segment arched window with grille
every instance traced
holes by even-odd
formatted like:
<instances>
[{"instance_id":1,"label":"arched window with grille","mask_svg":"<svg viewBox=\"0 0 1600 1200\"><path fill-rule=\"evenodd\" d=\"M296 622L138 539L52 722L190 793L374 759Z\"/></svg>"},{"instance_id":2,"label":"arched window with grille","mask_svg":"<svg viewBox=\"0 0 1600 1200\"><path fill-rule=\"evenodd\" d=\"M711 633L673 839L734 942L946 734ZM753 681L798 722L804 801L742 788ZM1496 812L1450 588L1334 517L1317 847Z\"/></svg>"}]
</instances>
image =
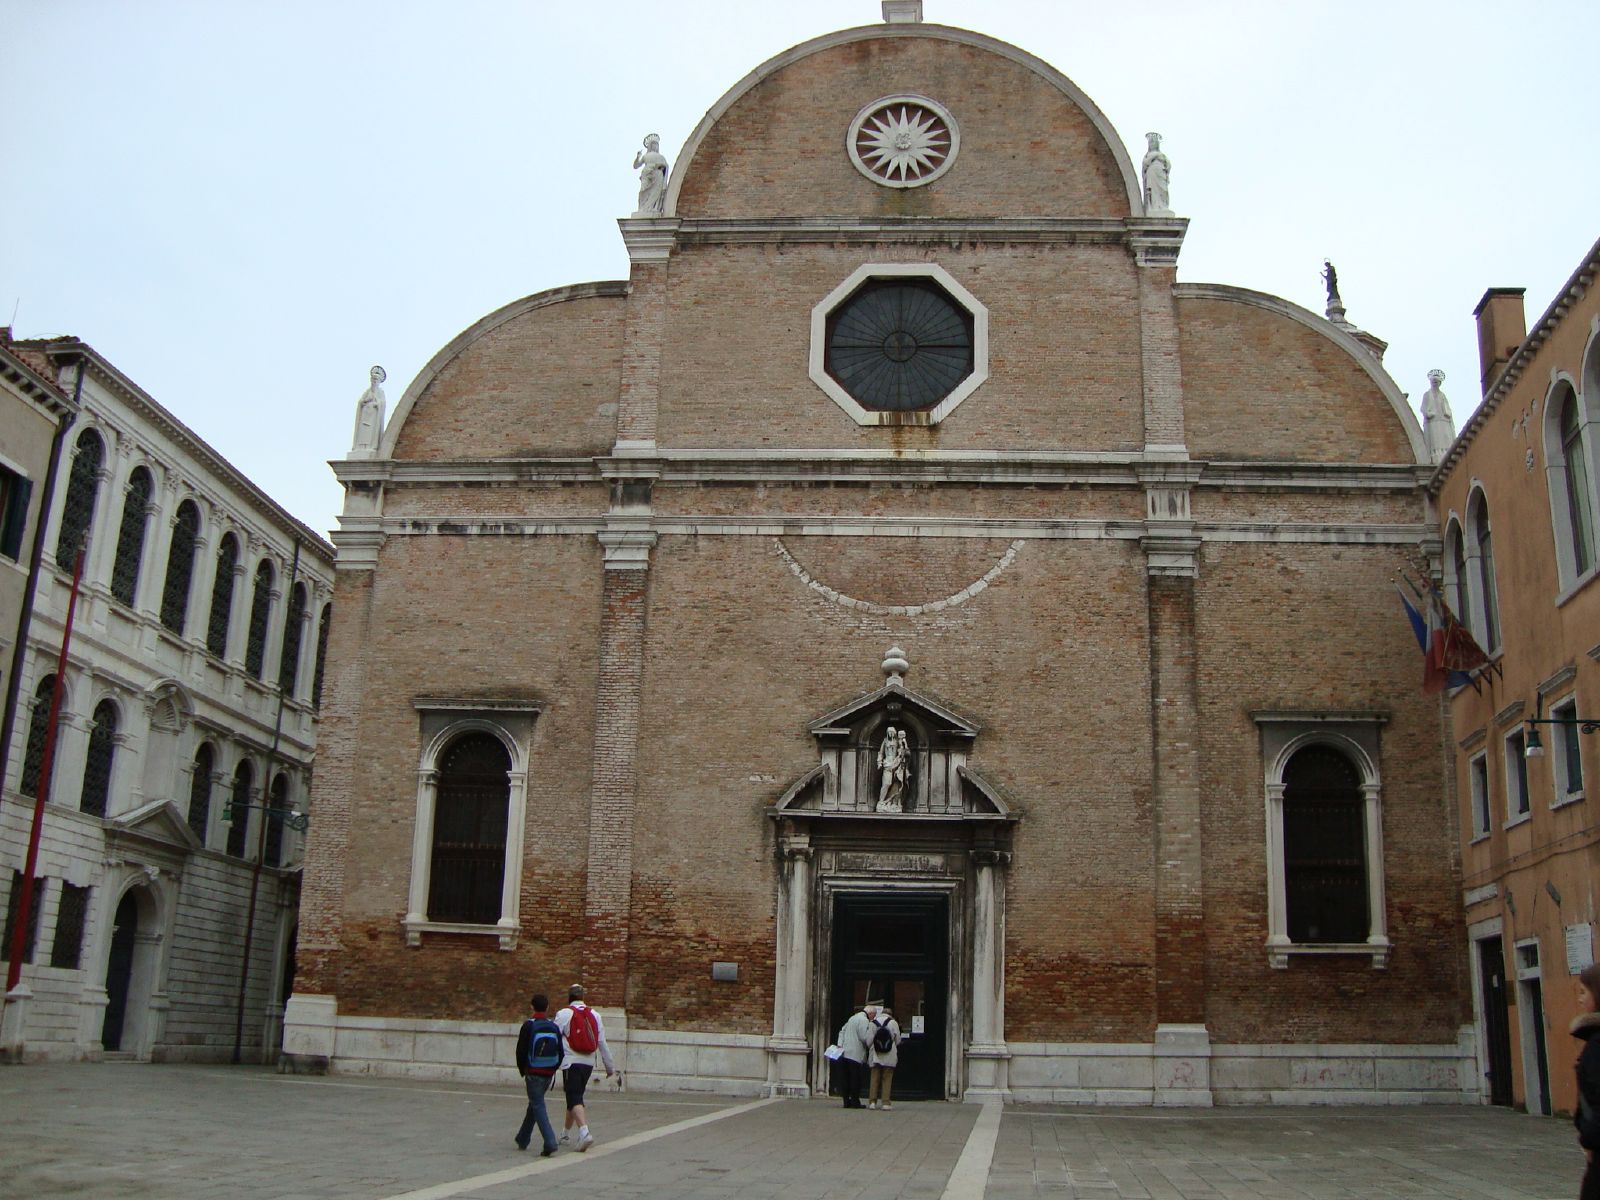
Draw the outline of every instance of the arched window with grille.
<instances>
[{"instance_id":1,"label":"arched window with grille","mask_svg":"<svg viewBox=\"0 0 1600 1200\"><path fill-rule=\"evenodd\" d=\"M208 834L210 797L215 760L214 751L209 743L203 743L196 752L191 776L187 823L203 846L206 842Z\"/></svg>"},{"instance_id":2,"label":"arched window with grille","mask_svg":"<svg viewBox=\"0 0 1600 1200\"><path fill-rule=\"evenodd\" d=\"M273 780L268 801L269 812L265 814L267 821L265 829L264 864L276 868L282 864L284 829L283 818L289 811L288 789L289 781L286 774L281 773Z\"/></svg>"},{"instance_id":3,"label":"arched window with grille","mask_svg":"<svg viewBox=\"0 0 1600 1200\"><path fill-rule=\"evenodd\" d=\"M1464 533L1458 520L1452 515L1446 530L1445 583L1446 599L1456 614L1470 629L1473 625L1471 594L1467 571Z\"/></svg>"},{"instance_id":4,"label":"arched window with grille","mask_svg":"<svg viewBox=\"0 0 1600 1200\"><path fill-rule=\"evenodd\" d=\"M323 690L326 657L331 619L331 604L325 604L322 608L318 624L318 629L312 698L314 707L320 709Z\"/></svg>"},{"instance_id":5,"label":"arched window with grille","mask_svg":"<svg viewBox=\"0 0 1600 1200\"><path fill-rule=\"evenodd\" d=\"M487 732L469 732L452 741L439 758L427 914L430 921L493 925L501 916L508 820L510 755L498 739Z\"/></svg>"},{"instance_id":6,"label":"arched window with grille","mask_svg":"<svg viewBox=\"0 0 1600 1200\"><path fill-rule=\"evenodd\" d=\"M80 810L91 815L103 817L107 814L118 725L118 715L116 705L108 699L100 702L94 710L87 751L80 802Z\"/></svg>"},{"instance_id":7,"label":"arched window with grille","mask_svg":"<svg viewBox=\"0 0 1600 1200\"><path fill-rule=\"evenodd\" d=\"M179 505L174 521L163 591L160 620L167 629L182 637L186 623L200 523L199 509L192 500L185 500Z\"/></svg>"},{"instance_id":8,"label":"arched window with grille","mask_svg":"<svg viewBox=\"0 0 1600 1200\"><path fill-rule=\"evenodd\" d=\"M1565 518L1566 540L1570 555L1572 582L1588 572L1595 564L1595 514L1584 427L1579 398L1570 385L1563 385L1557 393L1553 417L1560 454L1559 472L1557 481L1561 495L1555 500L1560 516Z\"/></svg>"},{"instance_id":9,"label":"arched window with grille","mask_svg":"<svg viewBox=\"0 0 1600 1200\"><path fill-rule=\"evenodd\" d=\"M41 680L35 690L20 780L20 789L23 795L37 797L39 793L44 749L56 676L50 675Z\"/></svg>"},{"instance_id":10,"label":"arched window with grille","mask_svg":"<svg viewBox=\"0 0 1600 1200\"><path fill-rule=\"evenodd\" d=\"M153 488L153 479L149 471L142 466L134 469L127 485L112 574L110 590L113 597L128 607L134 606L144 548L147 519Z\"/></svg>"},{"instance_id":11,"label":"arched window with grille","mask_svg":"<svg viewBox=\"0 0 1600 1200\"><path fill-rule=\"evenodd\" d=\"M292 589L286 613L279 668L279 688L292 697L297 683L299 661L303 635L303 627L307 606L307 591L304 584L297 582Z\"/></svg>"},{"instance_id":12,"label":"arched window with grille","mask_svg":"<svg viewBox=\"0 0 1600 1200\"><path fill-rule=\"evenodd\" d=\"M104 445L98 434L91 430L84 430L78 438L66 489L55 554L57 565L68 572L73 569L77 551L92 523L104 454Z\"/></svg>"},{"instance_id":13,"label":"arched window with grille","mask_svg":"<svg viewBox=\"0 0 1600 1200\"><path fill-rule=\"evenodd\" d=\"M1476 586L1480 620L1475 628L1486 652L1494 652L1500 646L1500 624L1490 522L1487 502L1482 490L1474 491L1469 507L1469 523L1474 541L1475 575L1473 582Z\"/></svg>"},{"instance_id":14,"label":"arched window with grille","mask_svg":"<svg viewBox=\"0 0 1600 1200\"><path fill-rule=\"evenodd\" d=\"M242 858L246 855L247 836L253 779L253 768L247 759L238 764L233 777L230 795L229 831L227 836L226 851L229 855Z\"/></svg>"},{"instance_id":15,"label":"arched window with grille","mask_svg":"<svg viewBox=\"0 0 1600 1200\"><path fill-rule=\"evenodd\" d=\"M238 540L231 532L224 535L219 544L216 561L216 572L213 584L207 630L207 650L220 659L226 656L235 581L234 577L238 561Z\"/></svg>"},{"instance_id":16,"label":"arched window with grille","mask_svg":"<svg viewBox=\"0 0 1600 1200\"><path fill-rule=\"evenodd\" d=\"M255 575L247 636L245 663L247 671L258 680L263 678L266 644L271 601L271 592L275 576L270 560L263 559L258 565Z\"/></svg>"},{"instance_id":17,"label":"arched window with grille","mask_svg":"<svg viewBox=\"0 0 1600 1200\"><path fill-rule=\"evenodd\" d=\"M1286 915L1289 938L1295 943L1349 943L1366 941L1369 925L1367 902L1363 800L1359 774L1347 756L1329 745L1311 745L1294 753L1284 771L1283 826Z\"/></svg>"}]
</instances>

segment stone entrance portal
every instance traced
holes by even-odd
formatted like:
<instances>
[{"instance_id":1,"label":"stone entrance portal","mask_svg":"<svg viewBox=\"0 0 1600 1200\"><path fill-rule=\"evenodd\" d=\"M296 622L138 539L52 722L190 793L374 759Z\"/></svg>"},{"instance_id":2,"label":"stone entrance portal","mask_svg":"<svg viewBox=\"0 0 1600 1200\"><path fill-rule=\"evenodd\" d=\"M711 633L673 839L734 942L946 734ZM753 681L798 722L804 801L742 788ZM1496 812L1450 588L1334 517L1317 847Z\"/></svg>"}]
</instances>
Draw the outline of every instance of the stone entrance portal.
<instances>
[{"instance_id":1,"label":"stone entrance portal","mask_svg":"<svg viewBox=\"0 0 1600 1200\"><path fill-rule=\"evenodd\" d=\"M884 661L885 685L810 724L821 761L788 789L773 810L780 863L774 1027L769 1043L768 1094L805 1095L828 1090L829 1074L822 1054L853 1005L872 997L855 995L870 983L898 989L888 1000L908 1032L920 1004L922 1022L901 1062L907 1071L896 1091L948 1098L1005 1092L1003 879L1017 817L966 761L981 727L945 706L905 687L906 658L895 648ZM914 938L917 948L892 942Z\"/></svg>"}]
</instances>

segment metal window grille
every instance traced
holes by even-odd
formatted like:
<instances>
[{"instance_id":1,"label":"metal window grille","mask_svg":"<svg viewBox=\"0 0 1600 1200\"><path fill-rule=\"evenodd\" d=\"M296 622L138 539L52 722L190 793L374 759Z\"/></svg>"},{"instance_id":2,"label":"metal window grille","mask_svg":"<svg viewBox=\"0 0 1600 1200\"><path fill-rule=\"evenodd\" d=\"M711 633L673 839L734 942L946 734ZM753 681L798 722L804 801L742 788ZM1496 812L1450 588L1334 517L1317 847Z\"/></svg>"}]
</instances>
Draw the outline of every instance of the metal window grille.
<instances>
[{"instance_id":1,"label":"metal window grille","mask_svg":"<svg viewBox=\"0 0 1600 1200\"><path fill-rule=\"evenodd\" d=\"M68 481L55 555L58 566L71 571L79 547L92 522L104 449L101 439L92 430L85 430L78 438Z\"/></svg>"},{"instance_id":2,"label":"metal window grille","mask_svg":"<svg viewBox=\"0 0 1600 1200\"><path fill-rule=\"evenodd\" d=\"M264 559L258 566L255 577L248 631L245 665L250 674L259 680L263 677L265 649L272 587L274 576L273 567Z\"/></svg>"},{"instance_id":3,"label":"metal window grille","mask_svg":"<svg viewBox=\"0 0 1600 1200\"><path fill-rule=\"evenodd\" d=\"M38 797L44 747L55 680L55 676L51 675L42 679L35 691L20 780L20 790L25 796Z\"/></svg>"},{"instance_id":4,"label":"metal window grille","mask_svg":"<svg viewBox=\"0 0 1600 1200\"><path fill-rule=\"evenodd\" d=\"M1574 796L1584 792L1584 785L1576 708L1574 704L1567 704L1553 711L1551 716L1564 723L1555 727L1558 731L1559 780L1564 796Z\"/></svg>"},{"instance_id":5,"label":"metal window grille","mask_svg":"<svg viewBox=\"0 0 1600 1200\"><path fill-rule=\"evenodd\" d=\"M236 857L244 857L246 852L246 841L253 776L253 771L249 762L240 762L234 776L231 793L231 817L226 849L227 854Z\"/></svg>"},{"instance_id":6,"label":"metal window grille","mask_svg":"<svg viewBox=\"0 0 1600 1200\"><path fill-rule=\"evenodd\" d=\"M323 606L319 620L313 687L313 706L320 709L323 690L326 657L331 619L331 603Z\"/></svg>"},{"instance_id":7,"label":"metal window grille","mask_svg":"<svg viewBox=\"0 0 1600 1200\"><path fill-rule=\"evenodd\" d=\"M974 331L972 315L954 303L942 288L926 280L889 279L869 281L828 316L824 368L862 407L878 411L916 411L934 407L972 374L974 366Z\"/></svg>"},{"instance_id":8,"label":"metal window grille","mask_svg":"<svg viewBox=\"0 0 1600 1200\"><path fill-rule=\"evenodd\" d=\"M77 886L62 881L50 957L50 967L75 970L79 968L89 893L90 888Z\"/></svg>"},{"instance_id":9,"label":"metal window grille","mask_svg":"<svg viewBox=\"0 0 1600 1200\"><path fill-rule=\"evenodd\" d=\"M429 920L493 925L500 918L509 802L509 755L499 741L487 733L470 733L453 743L442 756L438 777L433 836L428 911Z\"/></svg>"},{"instance_id":10,"label":"metal window grille","mask_svg":"<svg viewBox=\"0 0 1600 1200\"><path fill-rule=\"evenodd\" d=\"M134 605L144 546L147 518L153 486L152 476L144 467L135 469L130 478L126 493L112 573L110 590L113 597L129 608Z\"/></svg>"},{"instance_id":11,"label":"metal window grille","mask_svg":"<svg viewBox=\"0 0 1600 1200\"><path fill-rule=\"evenodd\" d=\"M304 585L297 583L292 589L286 615L284 633L279 666L279 687L284 692L292 696L297 682L299 660L307 602L307 593Z\"/></svg>"},{"instance_id":12,"label":"metal window grille","mask_svg":"<svg viewBox=\"0 0 1600 1200\"><path fill-rule=\"evenodd\" d=\"M1370 931L1364 833L1364 800L1356 767L1345 755L1330 747L1310 746L1297 752L1286 767L1283 810L1286 901L1289 937L1296 943L1339 943L1366 942Z\"/></svg>"},{"instance_id":13,"label":"metal window grille","mask_svg":"<svg viewBox=\"0 0 1600 1200\"><path fill-rule=\"evenodd\" d=\"M1483 596L1485 649L1492 650L1500 645L1500 625L1491 532L1487 504L1480 493L1477 498L1474 524L1478 551L1479 584Z\"/></svg>"},{"instance_id":14,"label":"metal window grille","mask_svg":"<svg viewBox=\"0 0 1600 1200\"><path fill-rule=\"evenodd\" d=\"M226 655L234 587L234 575L238 558L238 541L231 533L223 536L219 547L208 622L207 648L210 653L220 658Z\"/></svg>"},{"instance_id":15,"label":"metal window grille","mask_svg":"<svg viewBox=\"0 0 1600 1200\"><path fill-rule=\"evenodd\" d=\"M8 897L3 942L0 946L0 959L9 959L15 932L22 891L23 873L13 868L10 893ZM31 964L34 960L39 917L46 891L47 880L41 877L35 879L28 924L24 945L23 962Z\"/></svg>"},{"instance_id":16,"label":"metal window grille","mask_svg":"<svg viewBox=\"0 0 1600 1200\"><path fill-rule=\"evenodd\" d=\"M1562 409L1558 417L1564 462L1563 475L1573 547L1575 572L1580 575L1589 569L1594 559L1594 533L1587 466L1583 451L1577 396L1569 388L1565 393Z\"/></svg>"},{"instance_id":17,"label":"metal window grille","mask_svg":"<svg viewBox=\"0 0 1600 1200\"><path fill-rule=\"evenodd\" d=\"M95 708L85 764L80 804L80 810L91 815L104 817L107 811L118 721L115 706L108 700L104 700Z\"/></svg>"},{"instance_id":18,"label":"metal window grille","mask_svg":"<svg viewBox=\"0 0 1600 1200\"><path fill-rule=\"evenodd\" d=\"M187 819L187 823L203 846L206 842L209 823L209 809L214 763L214 754L209 744L203 744L197 751L193 765Z\"/></svg>"},{"instance_id":19,"label":"metal window grille","mask_svg":"<svg viewBox=\"0 0 1600 1200\"><path fill-rule=\"evenodd\" d=\"M200 520L198 507L191 501L185 500L178 508L172 534L163 592L160 620L167 629L181 636L186 622Z\"/></svg>"}]
</instances>

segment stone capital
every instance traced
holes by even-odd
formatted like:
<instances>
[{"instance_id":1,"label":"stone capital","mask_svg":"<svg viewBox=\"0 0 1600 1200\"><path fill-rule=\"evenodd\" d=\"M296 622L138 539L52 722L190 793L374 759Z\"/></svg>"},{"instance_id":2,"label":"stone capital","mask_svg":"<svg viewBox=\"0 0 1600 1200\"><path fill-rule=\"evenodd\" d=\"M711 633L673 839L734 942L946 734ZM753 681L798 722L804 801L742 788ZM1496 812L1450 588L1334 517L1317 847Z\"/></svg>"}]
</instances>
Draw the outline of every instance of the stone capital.
<instances>
[{"instance_id":1,"label":"stone capital","mask_svg":"<svg viewBox=\"0 0 1600 1200\"><path fill-rule=\"evenodd\" d=\"M631 217L617 220L632 263L665 262L670 256L681 221L675 217Z\"/></svg>"}]
</instances>

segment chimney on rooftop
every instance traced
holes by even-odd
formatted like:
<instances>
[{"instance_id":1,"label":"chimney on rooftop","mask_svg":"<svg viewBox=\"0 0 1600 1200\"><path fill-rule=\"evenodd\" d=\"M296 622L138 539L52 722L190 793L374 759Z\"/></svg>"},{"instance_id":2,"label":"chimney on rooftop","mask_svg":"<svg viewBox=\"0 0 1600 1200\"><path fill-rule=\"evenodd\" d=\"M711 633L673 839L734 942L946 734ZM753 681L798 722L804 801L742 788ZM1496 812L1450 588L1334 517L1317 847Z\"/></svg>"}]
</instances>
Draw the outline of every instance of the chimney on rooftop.
<instances>
[{"instance_id":1,"label":"chimney on rooftop","mask_svg":"<svg viewBox=\"0 0 1600 1200\"><path fill-rule=\"evenodd\" d=\"M1477 322L1482 394L1486 397L1526 335L1526 324L1523 299L1525 288L1488 288L1474 311Z\"/></svg>"},{"instance_id":2,"label":"chimney on rooftop","mask_svg":"<svg viewBox=\"0 0 1600 1200\"><path fill-rule=\"evenodd\" d=\"M921 23L923 19L923 7L922 0L882 0L882 15L885 23Z\"/></svg>"}]
</instances>

